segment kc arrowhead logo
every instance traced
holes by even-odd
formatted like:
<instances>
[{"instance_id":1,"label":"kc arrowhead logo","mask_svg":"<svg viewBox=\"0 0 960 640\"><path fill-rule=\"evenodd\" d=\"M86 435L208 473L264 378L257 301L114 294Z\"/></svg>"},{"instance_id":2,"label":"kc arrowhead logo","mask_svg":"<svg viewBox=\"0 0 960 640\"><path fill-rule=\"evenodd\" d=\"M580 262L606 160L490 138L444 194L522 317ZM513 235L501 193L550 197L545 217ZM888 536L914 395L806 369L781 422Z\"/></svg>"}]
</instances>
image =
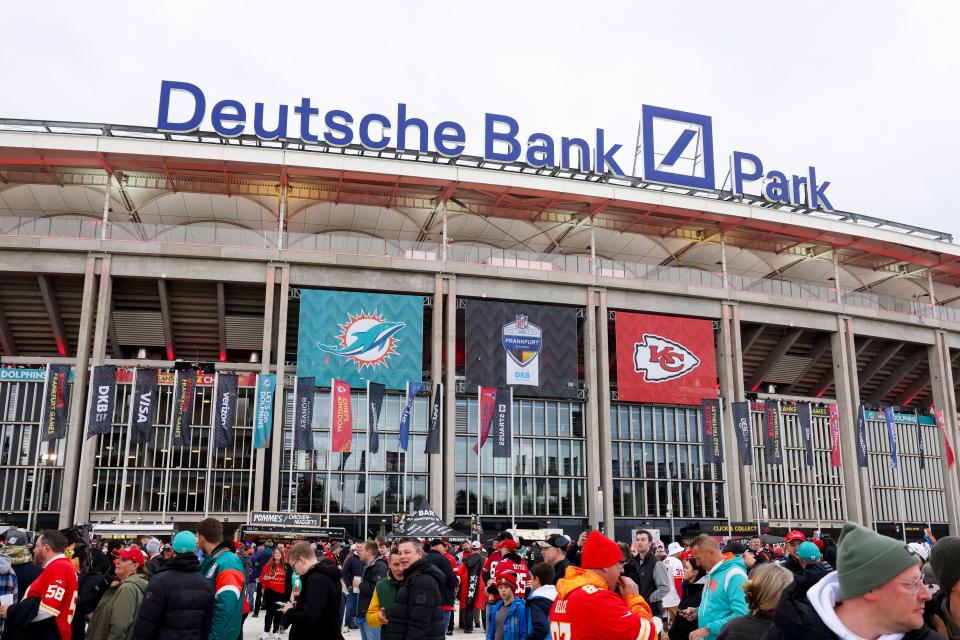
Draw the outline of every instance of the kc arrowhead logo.
<instances>
[{"instance_id":1,"label":"kc arrowhead logo","mask_svg":"<svg viewBox=\"0 0 960 640\"><path fill-rule=\"evenodd\" d=\"M653 334L644 334L642 341L634 343L634 372L643 374L644 382L658 383L676 379L689 373L698 367L701 361L693 352L683 345Z\"/></svg>"}]
</instances>

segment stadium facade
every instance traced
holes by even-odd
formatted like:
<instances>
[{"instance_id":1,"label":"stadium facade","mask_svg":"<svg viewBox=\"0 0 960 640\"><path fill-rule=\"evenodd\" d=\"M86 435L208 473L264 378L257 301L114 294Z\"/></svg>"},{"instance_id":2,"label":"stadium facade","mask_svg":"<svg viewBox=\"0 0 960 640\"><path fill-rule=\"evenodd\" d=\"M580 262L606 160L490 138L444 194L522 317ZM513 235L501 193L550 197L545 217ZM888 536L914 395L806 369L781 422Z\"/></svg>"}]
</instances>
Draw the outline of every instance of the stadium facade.
<instances>
[{"instance_id":1,"label":"stadium facade","mask_svg":"<svg viewBox=\"0 0 960 640\"><path fill-rule=\"evenodd\" d=\"M675 533L688 527L834 528L851 519L896 536L957 533L960 487L944 445L957 446L955 366L960 356L960 250L946 234L889 221L714 189L672 186L634 178L458 156L198 133L170 134L151 128L7 120L0 124L0 411L0 520L36 528L84 521L188 524L210 514L240 524L254 511L319 513L355 535L388 531L394 514L425 497L446 522L478 516L485 529L614 527L619 536L642 526ZM494 457L494 442L474 451L485 415L480 385L512 389L511 457ZM350 381L353 423L349 454L331 448L331 378ZM89 416L101 400L91 380L92 366L115 365L115 396L106 427L86 438ZM238 373L234 429L216 443L217 374ZM148 428L136 437L135 372L160 370ZM315 378L307 446L295 434L294 387L305 375ZM184 371L197 374L187 432L171 432L182 408L176 393ZM367 382L385 382L376 451L370 444ZM276 375L267 439L257 443L264 418L256 380ZM57 365L66 365L64 403L43 409ZM424 383L410 404L408 445L399 444L408 382ZM705 429L703 399L720 400L715 427ZM381 351L365 362L354 347L362 339ZM432 425L439 425L439 453L425 454ZM63 433L46 432L50 414L62 413ZM693 370L699 382L673 385Z\"/></svg>"}]
</instances>

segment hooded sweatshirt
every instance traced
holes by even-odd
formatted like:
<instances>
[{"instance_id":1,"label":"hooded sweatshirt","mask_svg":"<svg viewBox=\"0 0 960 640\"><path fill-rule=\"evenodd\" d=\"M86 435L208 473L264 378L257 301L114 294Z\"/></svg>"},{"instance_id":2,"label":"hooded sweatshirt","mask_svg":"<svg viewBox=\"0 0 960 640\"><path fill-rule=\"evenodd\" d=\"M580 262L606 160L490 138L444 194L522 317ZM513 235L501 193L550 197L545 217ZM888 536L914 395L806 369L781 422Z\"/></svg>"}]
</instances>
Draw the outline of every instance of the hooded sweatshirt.
<instances>
[{"instance_id":1,"label":"hooded sweatshirt","mask_svg":"<svg viewBox=\"0 0 960 640\"><path fill-rule=\"evenodd\" d=\"M555 624L563 637L575 638L579 640L598 640L623 639L652 640L658 636L649 605L640 595L620 596L608 589L604 580L594 573L572 565L567 570L564 578L557 582L557 596L550 613L551 628Z\"/></svg>"},{"instance_id":2,"label":"hooded sweatshirt","mask_svg":"<svg viewBox=\"0 0 960 640\"><path fill-rule=\"evenodd\" d=\"M726 556L707 573L707 582L702 594L701 603L698 609L698 623L701 628L706 627L710 633L705 640L714 640L728 620L737 617L747 615L748 611L743 586L748 579L745 565L739 556Z\"/></svg>"},{"instance_id":3,"label":"hooded sweatshirt","mask_svg":"<svg viewBox=\"0 0 960 640\"><path fill-rule=\"evenodd\" d=\"M109 587L102 597L91 618L86 634L87 640L124 640L131 637L133 628L142 599L147 587L147 581L140 575L135 573L114 586Z\"/></svg>"},{"instance_id":4,"label":"hooded sweatshirt","mask_svg":"<svg viewBox=\"0 0 960 640\"><path fill-rule=\"evenodd\" d=\"M533 591L527 600L527 615L529 626L527 640L544 640L550 637L550 611L557 596L556 586L549 584L540 587Z\"/></svg>"}]
</instances>

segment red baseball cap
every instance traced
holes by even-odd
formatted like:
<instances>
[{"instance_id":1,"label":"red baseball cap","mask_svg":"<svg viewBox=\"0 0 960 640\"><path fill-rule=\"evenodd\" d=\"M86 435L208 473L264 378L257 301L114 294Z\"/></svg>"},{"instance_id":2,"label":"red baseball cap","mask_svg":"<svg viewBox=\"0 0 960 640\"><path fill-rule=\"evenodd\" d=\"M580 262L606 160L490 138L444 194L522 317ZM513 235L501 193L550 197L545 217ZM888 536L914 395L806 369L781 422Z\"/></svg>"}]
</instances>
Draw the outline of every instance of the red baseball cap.
<instances>
[{"instance_id":1,"label":"red baseball cap","mask_svg":"<svg viewBox=\"0 0 960 640\"><path fill-rule=\"evenodd\" d=\"M115 557L124 558L135 562L141 568L144 564L144 558L143 554L140 550L133 548L114 550L113 554Z\"/></svg>"},{"instance_id":2,"label":"red baseball cap","mask_svg":"<svg viewBox=\"0 0 960 640\"><path fill-rule=\"evenodd\" d=\"M807 540L805 534L798 530L791 530L786 537L786 542L790 542L794 540L805 541Z\"/></svg>"}]
</instances>

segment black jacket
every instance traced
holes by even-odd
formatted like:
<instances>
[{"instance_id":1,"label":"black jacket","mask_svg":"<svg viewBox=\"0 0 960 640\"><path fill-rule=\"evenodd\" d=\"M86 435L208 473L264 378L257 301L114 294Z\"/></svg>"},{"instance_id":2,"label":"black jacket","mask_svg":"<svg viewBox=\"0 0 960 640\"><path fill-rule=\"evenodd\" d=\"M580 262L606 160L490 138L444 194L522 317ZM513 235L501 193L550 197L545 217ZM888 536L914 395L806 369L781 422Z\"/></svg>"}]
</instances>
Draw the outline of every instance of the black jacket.
<instances>
[{"instance_id":1,"label":"black jacket","mask_svg":"<svg viewBox=\"0 0 960 640\"><path fill-rule=\"evenodd\" d=\"M445 628L443 612L440 608L441 602L441 586L446 581L443 572L436 566L427 562L425 557L409 566L404 573L404 577L389 615L389 622L381 640L445 640ZM442 561L447 562L441 555Z\"/></svg>"},{"instance_id":2,"label":"black jacket","mask_svg":"<svg viewBox=\"0 0 960 640\"><path fill-rule=\"evenodd\" d=\"M39 611L40 599L36 597L30 597L8 606L2 637L2 640L61 640L55 617L49 617L37 622L31 622Z\"/></svg>"},{"instance_id":3,"label":"black jacket","mask_svg":"<svg viewBox=\"0 0 960 640\"><path fill-rule=\"evenodd\" d=\"M99 567L93 567L78 579L77 600L73 619L71 623L71 640L84 640L86 634L87 616L95 610L100 600L111 584L106 572Z\"/></svg>"},{"instance_id":4,"label":"black jacket","mask_svg":"<svg viewBox=\"0 0 960 640\"><path fill-rule=\"evenodd\" d=\"M733 619L727 622L717 636L717 640L755 640L764 636L771 626L773 621L772 617L766 616L745 615Z\"/></svg>"},{"instance_id":5,"label":"black jacket","mask_svg":"<svg viewBox=\"0 0 960 640\"><path fill-rule=\"evenodd\" d=\"M811 587L828 574L821 574L796 581L785 589L778 604L773 626L762 636L764 640L833 640L839 638L823 622L808 599L807 593ZM911 631L904 635L903 640L944 640L940 635L925 627L919 630Z\"/></svg>"},{"instance_id":6,"label":"black jacket","mask_svg":"<svg viewBox=\"0 0 960 640\"><path fill-rule=\"evenodd\" d=\"M695 609L699 607L705 582L690 583L685 581L682 584L682 594L680 602L678 606L678 612L688 608L693 608ZM689 633L697 629L699 626L696 619L692 620L688 620L678 614L673 623L669 631L669 636L670 640L688 640Z\"/></svg>"},{"instance_id":7,"label":"black jacket","mask_svg":"<svg viewBox=\"0 0 960 640\"><path fill-rule=\"evenodd\" d=\"M296 602L295 608L288 610L283 616L283 625L291 627L289 640L343 640L341 625L342 621L341 603L343 596L340 580L340 567L327 559L322 559L301 576L301 590Z\"/></svg>"},{"instance_id":8,"label":"black jacket","mask_svg":"<svg viewBox=\"0 0 960 640\"><path fill-rule=\"evenodd\" d=\"M387 561L383 558L377 558L371 565L365 566L361 578L356 616L359 617L365 616L373 596L377 582L386 576L388 571L388 566Z\"/></svg>"},{"instance_id":9,"label":"black jacket","mask_svg":"<svg viewBox=\"0 0 960 640\"><path fill-rule=\"evenodd\" d=\"M568 559L564 558L554 565L554 572L555 570L554 578L552 582L553 585L556 586L557 582L565 576L566 570L569 566L572 566L570 561Z\"/></svg>"},{"instance_id":10,"label":"black jacket","mask_svg":"<svg viewBox=\"0 0 960 640\"><path fill-rule=\"evenodd\" d=\"M659 561L652 549L647 554L644 559L641 560L639 555L635 556L630 563L625 566L624 575L634 580L637 584L640 594L648 603L651 608L653 615L658 616L662 610L662 606L660 602L650 602L650 596L656 591L657 587L654 575L655 566Z\"/></svg>"},{"instance_id":11,"label":"black jacket","mask_svg":"<svg viewBox=\"0 0 960 640\"><path fill-rule=\"evenodd\" d=\"M209 632L214 602L214 588L200 572L199 562L193 553L184 553L175 556L160 566L149 581L132 630L131 640L205 640Z\"/></svg>"},{"instance_id":12,"label":"black jacket","mask_svg":"<svg viewBox=\"0 0 960 640\"><path fill-rule=\"evenodd\" d=\"M424 554L423 561L436 567L442 572L443 580L440 584L441 606L454 606L456 593L458 583L458 579L449 561L444 555L437 551L430 549Z\"/></svg>"},{"instance_id":13,"label":"black jacket","mask_svg":"<svg viewBox=\"0 0 960 640\"><path fill-rule=\"evenodd\" d=\"M791 555L788 555L784 561L780 565L789 570L793 573L795 577L799 577L803 574L804 570L799 561Z\"/></svg>"}]
</instances>

